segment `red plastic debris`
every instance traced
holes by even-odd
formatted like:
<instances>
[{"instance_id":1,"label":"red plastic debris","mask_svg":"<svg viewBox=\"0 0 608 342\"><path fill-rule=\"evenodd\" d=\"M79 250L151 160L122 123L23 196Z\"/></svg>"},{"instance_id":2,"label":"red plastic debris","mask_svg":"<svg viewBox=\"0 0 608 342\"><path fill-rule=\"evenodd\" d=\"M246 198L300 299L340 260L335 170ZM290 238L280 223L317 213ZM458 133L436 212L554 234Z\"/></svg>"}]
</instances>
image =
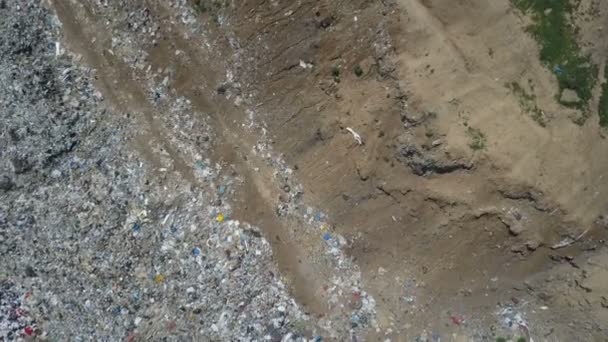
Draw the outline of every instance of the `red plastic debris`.
<instances>
[{"instance_id":1,"label":"red plastic debris","mask_svg":"<svg viewBox=\"0 0 608 342\"><path fill-rule=\"evenodd\" d=\"M360 300L361 296L361 293L357 291L353 292L353 298L356 300Z\"/></svg>"},{"instance_id":2,"label":"red plastic debris","mask_svg":"<svg viewBox=\"0 0 608 342\"><path fill-rule=\"evenodd\" d=\"M28 336L32 336L34 333L34 329L32 327L28 326L27 325L24 329L24 333Z\"/></svg>"},{"instance_id":3,"label":"red plastic debris","mask_svg":"<svg viewBox=\"0 0 608 342\"><path fill-rule=\"evenodd\" d=\"M171 332L175 330L177 326L175 322L173 321L171 321L167 323L167 330Z\"/></svg>"},{"instance_id":4,"label":"red plastic debris","mask_svg":"<svg viewBox=\"0 0 608 342\"><path fill-rule=\"evenodd\" d=\"M460 325L465 322L465 318L461 316L450 316L450 320L456 325Z\"/></svg>"},{"instance_id":5,"label":"red plastic debris","mask_svg":"<svg viewBox=\"0 0 608 342\"><path fill-rule=\"evenodd\" d=\"M16 317L20 317L25 315L26 313L26 311L24 309L20 308L16 308L14 311Z\"/></svg>"}]
</instances>

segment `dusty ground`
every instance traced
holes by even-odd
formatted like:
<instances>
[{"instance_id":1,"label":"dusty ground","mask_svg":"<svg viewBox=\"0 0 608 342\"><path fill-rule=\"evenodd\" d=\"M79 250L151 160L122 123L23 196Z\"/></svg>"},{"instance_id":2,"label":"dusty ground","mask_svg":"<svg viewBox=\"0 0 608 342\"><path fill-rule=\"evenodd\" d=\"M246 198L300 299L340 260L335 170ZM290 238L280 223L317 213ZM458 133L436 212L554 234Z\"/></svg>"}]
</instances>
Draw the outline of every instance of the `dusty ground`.
<instances>
[{"instance_id":1,"label":"dusty ground","mask_svg":"<svg viewBox=\"0 0 608 342\"><path fill-rule=\"evenodd\" d=\"M236 300L228 299L221 315L216 306L201 307L205 319L185 320L191 306L181 312L170 304L182 295L173 288L196 282L194 275L175 280L145 318L153 328L136 324L108 332L106 339L242 340L289 339L381 341L494 341L499 337L540 341L608 341L608 255L604 242L608 225L608 183L603 179L608 167L608 144L593 112L583 125L573 123L584 113L558 105L556 78L539 60L537 42L524 30L529 20L506 0L286 1L85 1L53 0L44 4L60 23L57 36L73 64L91 68L90 84L103 98L84 108L107 108L103 123L124 120L122 144L108 144L106 150L133 154L151 184L153 197L165 211L183 213L181 221L214 229L182 240L188 242L222 233L215 214L226 213L226 221L259 227L263 241L269 241L273 255L264 254L255 268L241 267L248 280L224 272L215 276L217 289L228 283L223 293L214 289L216 303L242 287L244 300L272 284L277 290L259 297L261 312L249 312ZM608 4L583 0L574 17L583 46L602 69L608 52L604 39ZM515 82L534 94L542 115L533 118L509 84ZM284 317L274 329L242 328L263 323L265 310ZM20 194L12 188L0 197L5 204ZM159 214L149 220L161 230L167 216ZM211 215L203 219L190 212L200 207ZM9 176L18 173L14 162L2 170ZM125 323L141 315L137 308L124 317ZM217 165L210 177L200 165ZM195 291L205 297L210 286L200 286ZM218 249L230 265L235 256ZM11 270L2 277L19 284ZM162 315L174 325L160 324ZM201 199L187 206L189 196ZM142 254L156 250L152 243ZM37 323L56 319L38 317ZM196 271L205 275L211 266ZM93 147L97 138L86 138Z\"/></svg>"}]
</instances>

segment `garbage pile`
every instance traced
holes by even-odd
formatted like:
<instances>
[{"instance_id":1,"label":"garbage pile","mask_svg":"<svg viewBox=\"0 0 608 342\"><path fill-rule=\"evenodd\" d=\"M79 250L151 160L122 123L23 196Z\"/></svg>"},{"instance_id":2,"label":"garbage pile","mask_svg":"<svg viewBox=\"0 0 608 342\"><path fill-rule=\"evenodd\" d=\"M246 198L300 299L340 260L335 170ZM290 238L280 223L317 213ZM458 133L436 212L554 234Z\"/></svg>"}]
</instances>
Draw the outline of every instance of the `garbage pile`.
<instances>
[{"instance_id":1,"label":"garbage pile","mask_svg":"<svg viewBox=\"0 0 608 342\"><path fill-rule=\"evenodd\" d=\"M326 255L335 271L325 290L329 311L327 317L310 317L295 303L276 266L271 247L258 228L233 219L231 203L242 180L230 166L213 161L212 145L217 136L205 113L196 112L189 99L177 95L169 86L173 71L151 69L145 49L159 42L159 24L142 5L127 1L94 3L101 17L130 23L113 27L110 52L140 75L147 100L164 115L151 118L167 129L166 136L158 137L138 119L142 114L117 110L95 86L100 70L92 70L62 42L62 25L54 14L35 0L0 3L0 56L0 265L0 339L8 341L35 338L53 340L126 340L321 341L323 337L346 338L374 325L374 300L361 289L359 270L341 251L349 242L329 229L325 213L302 203L302 189L281 156L276 156L263 132L253 150L275 171L276 182L289 189L287 198L277 209L277 215L299 217L324 246ZM179 20L195 34L205 35L187 1L174 2ZM265 124L253 121L249 128L262 131ZM149 139L144 149L137 147L141 135ZM235 101L246 106L248 102L237 95ZM179 150L179 156L172 155L169 145ZM157 160L143 154L150 151Z\"/></svg>"},{"instance_id":2,"label":"garbage pile","mask_svg":"<svg viewBox=\"0 0 608 342\"><path fill-rule=\"evenodd\" d=\"M129 146L137 129L128 113L115 113L108 109L102 95L93 88L94 72L76 63L60 44L60 25L54 16L36 0L1 5L0 39L0 155L0 309L0 338L7 341L36 337L54 340L184 340L303 340L298 334L311 324L288 294L276 270L269 244L256 228L230 219L231 208L221 197L229 195L231 179L219 176L220 165L205 164L204 151L191 169L208 180L206 188L195 187L182 180L177 173L168 171L161 177Z\"/></svg>"}]
</instances>

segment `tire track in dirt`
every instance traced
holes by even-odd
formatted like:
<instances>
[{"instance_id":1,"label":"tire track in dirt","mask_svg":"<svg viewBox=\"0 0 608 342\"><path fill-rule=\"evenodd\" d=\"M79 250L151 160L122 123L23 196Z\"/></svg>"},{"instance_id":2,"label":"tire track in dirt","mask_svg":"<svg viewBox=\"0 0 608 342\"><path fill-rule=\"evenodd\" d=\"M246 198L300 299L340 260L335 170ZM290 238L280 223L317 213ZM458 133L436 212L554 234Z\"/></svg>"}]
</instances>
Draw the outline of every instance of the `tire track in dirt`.
<instances>
[{"instance_id":1,"label":"tire track in dirt","mask_svg":"<svg viewBox=\"0 0 608 342\"><path fill-rule=\"evenodd\" d=\"M160 165L160 160L153 150L152 141L160 142L170 156L177 171L190 182L194 182L192 168L188 167L179 154L171 145L162 129L162 124L156 120L153 115L154 110L146 99L143 89L130 77L130 69L108 51L100 49L108 38L100 34L106 30L97 26L92 17L87 16L80 18L73 10L73 6L64 1L53 1L52 4L64 27L65 41L76 51L82 54L87 62L98 71L98 79L97 83L104 95L109 99L110 103L123 113L142 113L145 123L144 127L148 128L136 136L136 147L157 169ZM83 5L88 16L93 13Z\"/></svg>"}]
</instances>

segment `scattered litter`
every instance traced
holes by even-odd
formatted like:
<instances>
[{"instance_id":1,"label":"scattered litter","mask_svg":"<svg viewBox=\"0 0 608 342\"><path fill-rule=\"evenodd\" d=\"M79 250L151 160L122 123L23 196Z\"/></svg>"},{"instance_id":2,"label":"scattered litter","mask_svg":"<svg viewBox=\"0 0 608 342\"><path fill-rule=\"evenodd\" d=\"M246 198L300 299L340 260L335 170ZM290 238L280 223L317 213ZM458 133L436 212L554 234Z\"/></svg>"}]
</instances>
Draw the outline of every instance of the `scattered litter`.
<instances>
[{"instance_id":1,"label":"scattered litter","mask_svg":"<svg viewBox=\"0 0 608 342\"><path fill-rule=\"evenodd\" d=\"M200 160L195 163L195 167L200 170L205 170L207 166L206 165L203 161Z\"/></svg>"},{"instance_id":2,"label":"scattered litter","mask_svg":"<svg viewBox=\"0 0 608 342\"><path fill-rule=\"evenodd\" d=\"M115 306L112 310L112 314L115 316L117 316L121 314L121 307L119 306Z\"/></svg>"},{"instance_id":3,"label":"scattered litter","mask_svg":"<svg viewBox=\"0 0 608 342\"><path fill-rule=\"evenodd\" d=\"M201 251L200 248L196 247L192 250L193 255L196 256L200 255Z\"/></svg>"},{"instance_id":4,"label":"scattered litter","mask_svg":"<svg viewBox=\"0 0 608 342\"><path fill-rule=\"evenodd\" d=\"M462 316L450 316L450 321L455 325L459 326L465 322L465 318Z\"/></svg>"},{"instance_id":5,"label":"scattered litter","mask_svg":"<svg viewBox=\"0 0 608 342\"><path fill-rule=\"evenodd\" d=\"M352 128L348 127L345 129L351 133L358 144L361 145L363 144L363 141L360 135L353 130Z\"/></svg>"},{"instance_id":6,"label":"scattered litter","mask_svg":"<svg viewBox=\"0 0 608 342\"><path fill-rule=\"evenodd\" d=\"M554 249L558 249L569 246L581 239L587 233L589 229L584 230L580 235L573 239L572 237L567 237L563 239L558 243L552 246L551 248Z\"/></svg>"},{"instance_id":7,"label":"scattered litter","mask_svg":"<svg viewBox=\"0 0 608 342\"><path fill-rule=\"evenodd\" d=\"M305 62L302 60L299 61L299 66L303 68L304 69L308 69L313 68L314 65L310 63Z\"/></svg>"},{"instance_id":8,"label":"scattered litter","mask_svg":"<svg viewBox=\"0 0 608 342\"><path fill-rule=\"evenodd\" d=\"M331 237L330 233L327 232L323 234L323 238L325 241L329 241L331 238Z\"/></svg>"},{"instance_id":9,"label":"scattered litter","mask_svg":"<svg viewBox=\"0 0 608 342\"><path fill-rule=\"evenodd\" d=\"M165 225L170 217L171 215L171 213L167 214L163 220L162 224Z\"/></svg>"},{"instance_id":10,"label":"scattered litter","mask_svg":"<svg viewBox=\"0 0 608 342\"><path fill-rule=\"evenodd\" d=\"M32 327L28 326L27 325L24 329L24 331L25 335L29 336L33 336L34 334L34 329Z\"/></svg>"},{"instance_id":11,"label":"scattered litter","mask_svg":"<svg viewBox=\"0 0 608 342\"><path fill-rule=\"evenodd\" d=\"M516 329L522 329L528 332L528 326L521 313L517 312L513 307L509 305L499 311L498 315L501 317L503 326L507 328L515 330Z\"/></svg>"},{"instance_id":12,"label":"scattered litter","mask_svg":"<svg viewBox=\"0 0 608 342\"><path fill-rule=\"evenodd\" d=\"M223 214L222 215L221 213L217 215L216 218L217 222L221 222L220 223L224 221L225 218Z\"/></svg>"},{"instance_id":13,"label":"scattered litter","mask_svg":"<svg viewBox=\"0 0 608 342\"><path fill-rule=\"evenodd\" d=\"M162 274L157 274L154 278L154 282L158 283L162 283L165 279L165 276Z\"/></svg>"},{"instance_id":14,"label":"scattered litter","mask_svg":"<svg viewBox=\"0 0 608 342\"><path fill-rule=\"evenodd\" d=\"M563 70L560 66L555 66L554 68L554 72L559 75L562 75L564 71Z\"/></svg>"},{"instance_id":15,"label":"scattered litter","mask_svg":"<svg viewBox=\"0 0 608 342\"><path fill-rule=\"evenodd\" d=\"M60 42L58 41L56 42L55 43L55 56L58 57L62 55L62 51Z\"/></svg>"},{"instance_id":16,"label":"scattered litter","mask_svg":"<svg viewBox=\"0 0 608 342\"><path fill-rule=\"evenodd\" d=\"M222 195L224 194L226 190L226 186L222 185L218 188L218 192L221 196Z\"/></svg>"},{"instance_id":17,"label":"scattered litter","mask_svg":"<svg viewBox=\"0 0 608 342\"><path fill-rule=\"evenodd\" d=\"M16 337L24 334L28 336L33 336L35 332L36 328L34 319L30 315L30 311L26 301L27 292L22 295L19 287L9 281L0 282L0 341L17 341Z\"/></svg>"},{"instance_id":18,"label":"scattered litter","mask_svg":"<svg viewBox=\"0 0 608 342\"><path fill-rule=\"evenodd\" d=\"M415 302L415 297L413 296L405 296L404 295L403 300L406 302L410 304Z\"/></svg>"}]
</instances>

